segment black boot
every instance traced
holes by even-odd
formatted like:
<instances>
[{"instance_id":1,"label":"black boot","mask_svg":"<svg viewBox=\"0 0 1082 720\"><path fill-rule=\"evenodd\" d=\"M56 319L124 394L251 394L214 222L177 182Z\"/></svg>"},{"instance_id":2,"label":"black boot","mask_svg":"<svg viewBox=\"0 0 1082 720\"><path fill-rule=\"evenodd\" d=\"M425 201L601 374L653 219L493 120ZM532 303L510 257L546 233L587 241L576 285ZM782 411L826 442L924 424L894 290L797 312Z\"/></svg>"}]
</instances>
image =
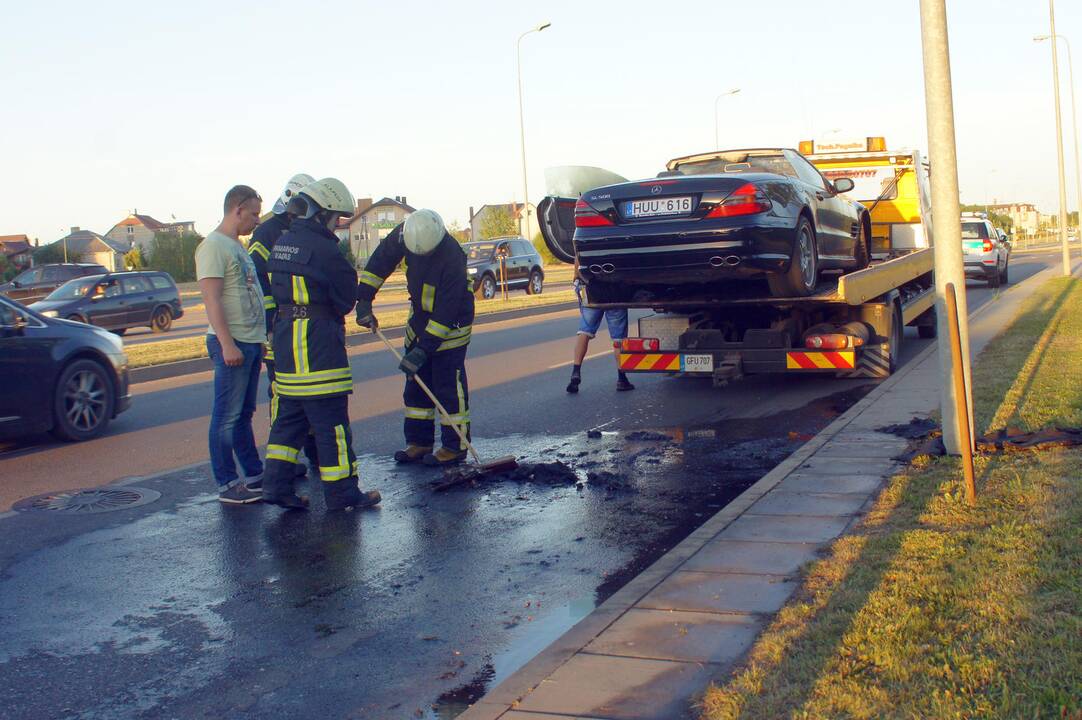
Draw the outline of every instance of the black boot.
<instances>
[{"instance_id":1,"label":"black boot","mask_svg":"<svg viewBox=\"0 0 1082 720\"><path fill-rule=\"evenodd\" d=\"M288 509L306 509L308 505L308 497L298 496L294 491L292 474L294 470L291 464L284 472L280 471L280 466L275 462L276 467L266 473L263 480L262 497L263 502Z\"/></svg>"},{"instance_id":2,"label":"black boot","mask_svg":"<svg viewBox=\"0 0 1082 720\"><path fill-rule=\"evenodd\" d=\"M631 384L624 372L618 371L617 391L629 391L635 389L633 384Z\"/></svg>"},{"instance_id":3,"label":"black boot","mask_svg":"<svg viewBox=\"0 0 1082 720\"><path fill-rule=\"evenodd\" d=\"M571 377L565 391L572 394L577 393L581 382L581 370L579 365L574 365L572 371Z\"/></svg>"},{"instance_id":4,"label":"black boot","mask_svg":"<svg viewBox=\"0 0 1082 720\"><path fill-rule=\"evenodd\" d=\"M326 508L330 512L366 508L380 504L381 496L379 490L361 491L358 485L358 478L355 476L338 481L323 482L323 486Z\"/></svg>"}]
</instances>

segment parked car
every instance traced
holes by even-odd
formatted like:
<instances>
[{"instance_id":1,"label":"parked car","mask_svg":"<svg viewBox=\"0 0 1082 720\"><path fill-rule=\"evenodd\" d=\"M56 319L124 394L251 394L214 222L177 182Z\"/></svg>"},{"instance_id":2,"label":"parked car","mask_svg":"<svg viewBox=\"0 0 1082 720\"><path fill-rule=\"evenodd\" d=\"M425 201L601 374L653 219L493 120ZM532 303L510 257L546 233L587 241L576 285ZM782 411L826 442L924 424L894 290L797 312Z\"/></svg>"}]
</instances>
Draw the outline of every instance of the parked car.
<instances>
[{"instance_id":1,"label":"parked car","mask_svg":"<svg viewBox=\"0 0 1082 720\"><path fill-rule=\"evenodd\" d=\"M985 281L991 288L1009 283L1009 263L1010 245L1003 242L997 228L993 226L984 213L962 213L961 230L964 257L964 273L966 277Z\"/></svg>"},{"instance_id":2,"label":"parked car","mask_svg":"<svg viewBox=\"0 0 1082 720\"><path fill-rule=\"evenodd\" d=\"M30 308L47 317L56 317L100 326L122 336L128 328L146 326L156 333L163 333L169 330L174 319L182 317L183 312L178 289L169 273L154 271L134 271L100 275L72 280L58 288L41 301L31 304Z\"/></svg>"},{"instance_id":3,"label":"parked car","mask_svg":"<svg viewBox=\"0 0 1082 720\"><path fill-rule=\"evenodd\" d=\"M466 243L462 246L467 255L467 271L472 281L474 292L482 299L492 299L501 288L501 258L503 262L503 281L508 289L523 289L529 294L542 294L544 279L544 261L533 245L521 237L505 237L482 241Z\"/></svg>"},{"instance_id":4,"label":"parked car","mask_svg":"<svg viewBox=\"0 0 1082 720\"><path fill-rule=\"evenodd\" d=\"M4 388L0 395L0 437L8 438L50 431L61 439L72 441L86 440L102 434L111 420L130 406L128 361L118 338L106 331L92 326L44 316L6 298L0 298L0 373Z\"/></svg>"},{"instance_id":5,"label":"parked car","mask_svg":"<svg viewBox=\"0 0 1082 720\"><path fill-rule=\"evenodd\" d=\"M767 278L772 296L807 296L814 292L822 269L855 270L868 266L871 230L867 208L843 195L854 187L851 178L839 178L830 183L797 151L781 147L714 152L672 159L657 178L586 188L581 196L545 197L538 209L542 233L551 251L562 260L577 263L592 302L619 302L660 293L672 297L683 289L715 290L737 278ZM554 181L555 186L568 190L576 181Z\"/></svg>"},{"instance_id":6,"label":"parked car","mask_svg":"<svg viewBox=\"0 0 1082 720\"><path fill-rule=\"evenodd\" d=\"M103 274L108 272L104 265L88 263L63 263L42 265L25 270L7 283L0 285L0 294L27 305L43 298L65 283L75 278Z\"/></svg>"}]
</instances>

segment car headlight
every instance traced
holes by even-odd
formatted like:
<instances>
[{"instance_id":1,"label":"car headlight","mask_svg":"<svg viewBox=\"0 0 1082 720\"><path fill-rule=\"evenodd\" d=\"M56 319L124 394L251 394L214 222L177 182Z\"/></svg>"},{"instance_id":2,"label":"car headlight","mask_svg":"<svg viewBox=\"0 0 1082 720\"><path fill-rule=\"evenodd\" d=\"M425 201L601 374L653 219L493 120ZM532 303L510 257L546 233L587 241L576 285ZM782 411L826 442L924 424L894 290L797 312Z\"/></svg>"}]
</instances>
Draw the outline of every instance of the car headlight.
<instances>
[{"instance_id":1,"label":"car headlight","mask_svg":"<svg viewBox=\"0 0 1082 720\"><path fill-rule=\"evenodd\" d=\"M58 316L58 311L54 310L47 310L39 313L45 317L54 318Z\"/></svg>"},{"instance_id":2,"label":"car headlight","mask_svg":"<svg viewBox=\"0 0 1082 720\"><path fill-rule=\"evenodd\" d=\"M467 273L470 275L475 275L477 272L477 268L473 267L469 267L471 268L467 268Z\"/></svg>"}]
</instances>

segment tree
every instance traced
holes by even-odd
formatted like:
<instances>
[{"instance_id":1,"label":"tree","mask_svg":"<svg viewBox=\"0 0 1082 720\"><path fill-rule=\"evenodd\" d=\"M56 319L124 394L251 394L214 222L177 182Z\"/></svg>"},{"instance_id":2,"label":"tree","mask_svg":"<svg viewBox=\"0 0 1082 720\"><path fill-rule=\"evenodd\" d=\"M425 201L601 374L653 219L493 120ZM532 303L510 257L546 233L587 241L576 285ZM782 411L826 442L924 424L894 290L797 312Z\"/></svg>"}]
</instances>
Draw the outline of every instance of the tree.
<instances>
[{"instance_id":1,"label":"tree","mask_svg":"<svg viewBox=\"0 0 1082 720\"><path fill-rule=\"evenodd\" d=\"M167 272L178 282L190 282L196 279L194 254L196 248L203 238L199 235L194 233L179 234L175 233L156 233L149 246L145 260L147 268Z\"/></svg>"},{"instance_id":2,"label":"tree","mask_svg":"<svg viewBox=\"0 0 1082 720\"><path fill-rule=\"evenodd\" d=\"M471 235L469 229L463 228L457 220L453 220L447 228L448 233L457 240L460 244L468 242L471 240Z\"/></svg>"},{"instance_id":3,"label":"tree","mask_svg":"<svg viewBox=\"0 0 1082 720\"><path fill-rule=\"evenodd\" d=\"M134 246L129 252L124 255L123 259L125 267L129 270L140 270L146 267L142 252L139 246Z\"/></svg>"},{"instance_id":4,"label":"tree","mask_svg":"<svg viewBox=\"0 0 1082 720\"><path fill-rule=\"evenodd\" d=\"M964 204L960 207L962 212L986 212L988 218L994 226L1009 233L1012 232L1013 221L1008 215L987 211L987 206L974 204Z\"/></svg>"},{"instance_id":5,"label":"tree","mask_svg":"<svg viewBox=\"0 0 1082 720\"><path fill-rule=\"evenodd\" d=\"M489 210L484 215L481 220L480 235L482 239L488 239L514 235L518 233L516 221L510 211L506 207L498 206L490 206Z\"/></svg>"},{"instance_id":6,"label":"tree","mask_svg":"<svg viewBox=\"0 0 1082 720\"><path fill-rule=\"evenodd\" d=\"M46 245L42 246L34 250L32 254L34 265L50 264L67 262L76 263L82 261L82 253L75 252L69 248L65 258L64 241L57 241Z\"/></svg>"},{"instance_id":7,"label":"tree","mask_svg":"<svg viewBox=\"0 0 1082 720\"><path fill-rule=\"evenodd\" d=\"M12 264L5 255L0 254L0 282L7 282L19 273L19 269Z\"/></svg>"}]
</instances>

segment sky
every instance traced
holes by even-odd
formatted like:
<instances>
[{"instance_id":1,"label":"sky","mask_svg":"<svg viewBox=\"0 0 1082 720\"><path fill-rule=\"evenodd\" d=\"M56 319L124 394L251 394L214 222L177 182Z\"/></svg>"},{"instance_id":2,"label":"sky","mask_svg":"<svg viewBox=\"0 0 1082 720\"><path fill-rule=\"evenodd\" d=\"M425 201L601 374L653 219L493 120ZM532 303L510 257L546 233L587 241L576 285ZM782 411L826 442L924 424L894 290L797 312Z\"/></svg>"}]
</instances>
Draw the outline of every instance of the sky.
<instances>
[{"instance_id":1,"label":"sky","mask_svg":"<svg viewBox=\"0 0 1082 720\"><path fill-rule=\"evenodd\" d=\"M918 2L914 0L794 0L585 3L576 1L423 3L410 1L310 0L304 3L188 0L184 4L104 0L94 3L5 0L0 34L0 166L3 170L0 235L22 233L51 243L76 226L104 233L134 209L162 220L193 220L204 235L220 221L222 196L235 183L253 185L270 204L292 173L339 177L357 197L406 196L411 206L435 208L448 223L468 224L469 208L522 198L515 50L519 35L546 20L552 27L521 39L528 184L531 203L544 196L544 168L566 164L600 166L629 178L653 177L669 158L714 149L714 97L736 87L741 93L721 99L718 128L722 147L796 146L800 139L883 135L891 148L927 148ZM1058 206L1050 44L1031 40L1050 31L1045 0L947 0L962 202L1024 201L1054 213ZM1060 53L1069 208L1075 209L1074 164L1066 55ZM1058 0L1056 31L1076 41L1082 79L1082 1Z\"/></svg>"}]
</instances>

